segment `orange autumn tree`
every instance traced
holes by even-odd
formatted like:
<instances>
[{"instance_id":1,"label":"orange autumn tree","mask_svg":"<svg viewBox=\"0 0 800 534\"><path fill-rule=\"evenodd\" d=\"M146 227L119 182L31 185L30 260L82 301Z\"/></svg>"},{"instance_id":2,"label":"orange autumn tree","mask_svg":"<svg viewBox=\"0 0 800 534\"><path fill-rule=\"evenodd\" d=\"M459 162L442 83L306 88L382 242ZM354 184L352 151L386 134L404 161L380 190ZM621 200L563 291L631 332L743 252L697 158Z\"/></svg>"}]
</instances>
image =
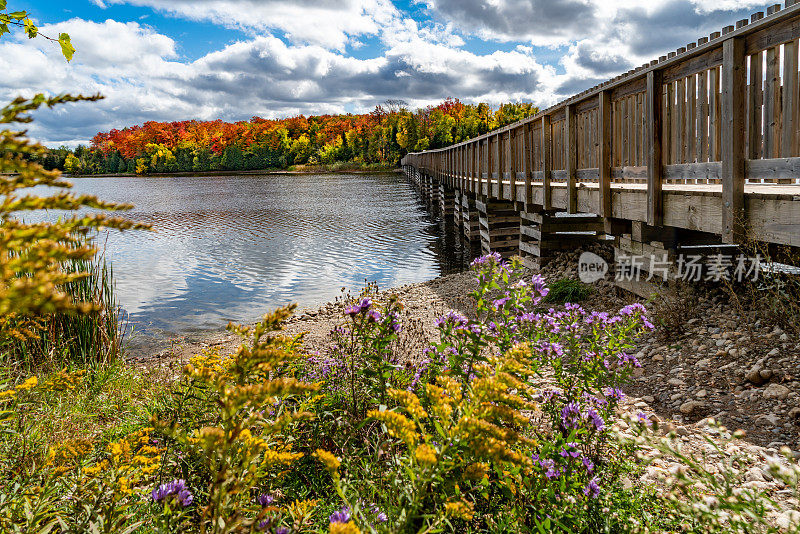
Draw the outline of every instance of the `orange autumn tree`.
<instances>
[{"instance_id":1,"label":"orange autumn tree","mask_svg":"<svg viewBox=\"0 0 800 534\"><path fill-rule=\"evenodd\" d=\"M394 166L408 152L441 147L485 133L493 129L536 113L538 109L530 104L504 104L494 111L488 104L465 104L456 99L449 98L438 105L412 111L401 101L391 101L376 107L371 113L309 116L300 115L283 119L268 119L254 117L247 121L227 122L221 120L160 122L150 121L140 125L99 133L92 139L90 148L78 148L71 154L68 172L85 174L127 172L150 173L172 172L235 171L280 168L295 165L349 163L370 166ZM65 169L64 165L56 163L55 167Z\"/></svg>"}]
</instances>

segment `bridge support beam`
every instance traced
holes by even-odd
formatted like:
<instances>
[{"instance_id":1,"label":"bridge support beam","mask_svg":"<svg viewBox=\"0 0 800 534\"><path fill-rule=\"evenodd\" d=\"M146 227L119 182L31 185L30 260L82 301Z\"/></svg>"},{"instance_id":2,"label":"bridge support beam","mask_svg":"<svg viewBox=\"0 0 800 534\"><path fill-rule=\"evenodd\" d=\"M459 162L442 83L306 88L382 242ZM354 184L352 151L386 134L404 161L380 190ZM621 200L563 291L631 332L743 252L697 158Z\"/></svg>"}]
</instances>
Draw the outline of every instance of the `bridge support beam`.
<instances>
[{"instance_id":1,"label":"bridge support beam","mask_svg":"<svg viewBox=\"0 0 800 534\"><path fill-rule=\"evenodd\" d=\"M456 193L454 189L440 182L438 190L438 204L441 216L446 220L454 218L455 208L455 199Z\"/></svg>"},{"instance_id":2,"label":"bridge support beam","mask_svg":"<svg viewBox=\"0 0 800 534\"><path fill-rule=\"evenodd\" d=\"M481 198L475 202L479 215L480 235L482 254L497 252L505 259L518 254L519 242L520 214L514 209L514 203L509 201L503 201Z\"/></svg>"},{"instance_id":3,"label":"bridge support beam","mask_svg":"<svg viewBox=\"0 0 800 534\"><path fill-rule=\"evenodd\" d=\"M593 215L557 216L555 212L533 212L523 211L521 214L519 252L524 266L532 270L539 270L552 256L556 251L576 249L589 242L596 241L604 231L603 219Z\"/></svg>"},{"instance_id":4,"label":"bridge support beam","mask_svg":"<svg viewBox=\"0 0 800 534\"><path fill-rule=\"evenodd\" d=\"M476 202L475 198L467 194L461 195L461 222L464 238L473 245L477 245L480 241L480 215L476 206Z\"/></svg>"}]
</instances>

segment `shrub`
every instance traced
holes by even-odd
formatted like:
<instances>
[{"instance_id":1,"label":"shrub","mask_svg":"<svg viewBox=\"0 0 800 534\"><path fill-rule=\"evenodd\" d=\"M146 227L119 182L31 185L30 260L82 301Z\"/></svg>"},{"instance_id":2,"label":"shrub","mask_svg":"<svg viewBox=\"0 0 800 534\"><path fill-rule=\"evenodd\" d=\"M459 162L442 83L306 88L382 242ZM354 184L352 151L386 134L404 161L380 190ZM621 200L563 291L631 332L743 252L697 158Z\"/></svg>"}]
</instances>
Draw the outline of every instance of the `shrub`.
<instances>
[{"instance_id":1,"label":"shrub","mask_svg":"<svg viewBox=\"0 0 800 534\"><path fill-rule=\"evenodd\" d=\"M545 302L558 304L571 303L577 303L586 299L591 293L591 287L577 280L563 278L548 285L550 291L546 297Z\"/></svg>"},{"instance_id":2,"label":"shrub","mask_svg":"<svg viewBox=\"0 0 800 534\"><path fill-rule=\"evenodd\" d=\"M292 308L279 309L253 327L228 326L244 340L233 355L210 350L192 359L165 393L163 384L142 413L100 433L63 435L49 443L30 439L47 408L64 404L95 378L81 371L0 382L0 528L14 532L48 531L165 532L374 533L438 532L651 532L655 531L772 532L764 517L770 501L758 491L741 492L734 483L741 475L735 456L720 471L681 451L678 443L651 435L644 413L631 422L619 420L620 387L639 363L630 354L636 337L652 328L640 304L628 305L615 314L588 312L575 303L545 313L540 306L549 291L541 277L521 278L522 266L491 255L476 260L475 313L470 317L451 312L437 320L438 338L417 366L399 365L393 357L400 305L395 298L352 299L334 336L339 341L327 355L304 355L299 349L303 338L279 333ZM638 454L645 443L685 464L664 490L632 484L650 457ZM800 468L788 457L773 465L774 475L796 490ZM624 423L638 432L634 439L625 439L614 429Z\"/></svg>"}]
</instances>

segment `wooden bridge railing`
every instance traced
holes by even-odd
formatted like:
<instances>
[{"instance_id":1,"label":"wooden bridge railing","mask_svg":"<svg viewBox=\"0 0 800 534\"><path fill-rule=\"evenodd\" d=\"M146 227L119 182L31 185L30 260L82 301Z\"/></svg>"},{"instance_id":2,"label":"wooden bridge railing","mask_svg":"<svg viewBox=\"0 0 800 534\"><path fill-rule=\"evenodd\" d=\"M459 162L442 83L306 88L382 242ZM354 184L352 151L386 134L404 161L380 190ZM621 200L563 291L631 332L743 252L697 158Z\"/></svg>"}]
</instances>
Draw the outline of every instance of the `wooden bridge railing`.
<instances>
[{"instance_id":1,"label":"wooden bridge railing","mask_svg":"<svg viewBox=\"0 0 800 534\"><path fill-rule=\"evenodd\" d=\"M568 211L577 212L577 190L580 185L599 188L597 214L610 218L612 183L647 185L647 224L658 226L663 222L663 184L716 184L722 195L722 238L727 243L741 239L745 184L798 184L800 169L800 77L797 67L800 32L800 3L788 0L784 9L778 4L688 45L575 96L522 121L444 149L408 154L402 162L448 181L464 191L484 192L501 199L508 190L508 200L531 202L533 186L542 187L544 209L551 208L551 185L560 184L568 189ZM525 198L518 198L518 185L524 183Z\"/></svg>"}]
</instances>

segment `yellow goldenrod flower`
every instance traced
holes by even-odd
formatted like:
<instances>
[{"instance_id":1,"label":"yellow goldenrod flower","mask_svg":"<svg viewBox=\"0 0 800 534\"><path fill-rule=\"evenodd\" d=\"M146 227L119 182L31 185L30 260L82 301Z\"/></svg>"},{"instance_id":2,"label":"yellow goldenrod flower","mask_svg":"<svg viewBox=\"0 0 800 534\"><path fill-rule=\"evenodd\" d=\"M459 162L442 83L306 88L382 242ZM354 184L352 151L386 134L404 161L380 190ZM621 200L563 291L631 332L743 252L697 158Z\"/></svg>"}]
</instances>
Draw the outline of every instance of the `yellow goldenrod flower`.
<instances>
[{"instance_id":1,"label":"yellow goldenrod flower","mask_svg":"<svg viewBox=\"0 0 800 534\"><path fill-rule=\"evenodd\" d=\"M329 529L330 534L360 534L360 529L352 521L345 523L331 523Z\"/></svg>"},{"instance_id":2,"label":"yellow goldenrod flower","mask_svg":"<svg viewBox=\"0 0 800 534\"><path fill-rule=\"evenodd\" d=\"M434 448L426 444L422 444L416 448L415 453L415 457L417 461L420 465L427 466L434 466L437 462L437 455Z\"/></svg>"},{"instance_id":3,"label":"yellow goldenrod flower","mask_svg":"<svg viewBox=\"0 0 800 534\"><path fill-rule=\"evenodd\" d=\"M477 481L482 479L488 475L489 467L487 464L480 462L471 464L465 469L464 474L465 478L469 480Z\"/></svg>"},{"instance_id":4,"label":"yellow goldenrod flower","mask_svg":"<svg viewBox=\"0 0 800 534\"><path fill-rule=\"evenodd\" d=\"M411 392L405 390L391 389L388 392L390 396L408 411L411 416L422 420L428 416L421 404L419 398Z\"/></svg>"},{"instance_id":5,"label":"yellow goldenrod flower","mask_svg":"<svg viewBox=\"0 0 800 534\"><path fill-rule=\"evenodd\" d=\"M366 416L376 419L384 423L389 434L394 437L400 439L409 446L413 445L416 439L415 427L414 423L400 413L389 411L385 411L371 410Z\"/></svg>"},{"instance_id":6,"label":"yellow goldenrod flower","mask_svg":"<svg viewBox=\"0 0 800 534\"><path fill-rule=\"evenodd\" d=\"M29 378L22 384L16 386L17 391L21 391L31 389L37 386L38 382L38 378L35 375Z\"/></svg>"},{"instance_id":7,"label":"yellow goldenrod flower","mask_svg":"<svg viewBox=\"0 0 800 534\"><path fill-rule=\"evenodd\" d=\"M445 513L448 517L459 518L469 522L473 516L473 504L462 501L457 501L448 503L445 506Z\"/></svg>"},{"instance_id":8,"label":"yellow goldenrod flower","mask_svg":"<svg viewBox=\"0 0 800 534\"><path fill-rule=\"evenodd\" d=\"M317 449L314 455L326 468L332 475L336 474L338 469L341 464L340 460L331 453L322 449Z\"/></svg>"}]
</instances>

